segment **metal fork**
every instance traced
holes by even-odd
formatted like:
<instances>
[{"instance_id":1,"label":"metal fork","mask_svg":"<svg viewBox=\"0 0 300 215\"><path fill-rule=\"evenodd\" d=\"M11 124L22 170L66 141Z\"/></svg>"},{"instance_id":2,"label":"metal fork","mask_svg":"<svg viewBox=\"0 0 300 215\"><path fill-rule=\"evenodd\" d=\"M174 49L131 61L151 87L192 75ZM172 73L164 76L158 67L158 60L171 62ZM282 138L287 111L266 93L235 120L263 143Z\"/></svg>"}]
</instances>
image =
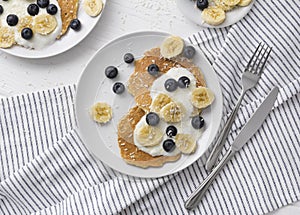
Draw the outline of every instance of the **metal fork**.
<instances>
[{"instance_id":1,"label":"metal fork","mask_svg":"<svg viewBox=\"0 0 300 215\"><path fill-rule=\"evenodd\" d=\"M263 71L263 69L272 50L269 46L261 42L256 49L254 53L248 63L242 75L242 92L240 96L234 109L230 115L224 127L224 128L219 136L215 145L207 160L206 165L206 170L211 171L216 164L216 161L224 145L226 139L234 121L235 117L237 113L244 96L247 91L252 88L256 85Z\"/></svg>"}]
</instances>

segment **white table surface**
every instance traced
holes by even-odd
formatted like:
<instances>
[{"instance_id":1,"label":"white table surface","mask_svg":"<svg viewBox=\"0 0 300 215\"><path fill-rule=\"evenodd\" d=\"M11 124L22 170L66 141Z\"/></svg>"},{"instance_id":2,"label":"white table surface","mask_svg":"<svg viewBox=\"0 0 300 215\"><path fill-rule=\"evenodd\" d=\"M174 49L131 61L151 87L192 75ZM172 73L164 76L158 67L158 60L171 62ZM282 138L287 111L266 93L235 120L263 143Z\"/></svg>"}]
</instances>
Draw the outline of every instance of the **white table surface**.
<instances>
[{"instance_id":1,"label":"white table surface","mask_svg":"<svg viewBox=\"0 0 300 215\"><path fill-rule=\"evenodd\" d=\"M124 34L136 31L147 30L157 30L166 31L183 37L184 38L202 29L185 18L176 7L175 0L119 0L108 0L106 7L99 22L89 36L76 46L67 52L51 58L35 60L24 59L8 55L0 50L0 95L10 96L21 93L34 91L66 84L72 84L77 82L80 75L87 62L99 48L111 40Z\"/></svg>"},{"instance_id":2,"label":"white table surface","mask_svg":"<svg viewBox=\"0 0 300 215\"><path fill-rule=\"evenodd\" d=\"M176 7L175 0L107 0L107 4L100 20L93 31L80 43L75 47L68 51L60 55L45 59L32 60L15 57L0 51L0 96L8 96L55 87L62 85L72 84L77 82L82 71L88 61L98 49L111 40L121 35L135 31L150 30L156 30L165 31L185 38L202 29L201 27L193 23L185 18ZM272 213L277 215L286 214L300 214L300 201L298 203L278 210Z\"/></svg>"}]
</instances>

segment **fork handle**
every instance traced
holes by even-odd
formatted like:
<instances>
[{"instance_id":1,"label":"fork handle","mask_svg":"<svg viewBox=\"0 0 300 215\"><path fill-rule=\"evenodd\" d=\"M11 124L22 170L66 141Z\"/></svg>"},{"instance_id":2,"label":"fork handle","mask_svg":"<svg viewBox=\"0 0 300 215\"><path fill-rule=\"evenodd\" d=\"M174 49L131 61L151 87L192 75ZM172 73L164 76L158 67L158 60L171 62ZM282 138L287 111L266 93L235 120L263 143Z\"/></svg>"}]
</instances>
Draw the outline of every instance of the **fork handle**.
<instances>
[{"instance_id":1,"label":"fork handle","mask_svg":"<svg viewBox=\"0 0 300 215\"><path fill-rule=\"evenodd\" d=\"M209 187L213 181L222 169L225 164L232 158L235 153L230 147L229 149L220 162L213 170L196 189L188 198L185 202L185 204L184 204L186 209L190 210L195 207L196 207L203 197Z\"/></svg>"},{"instance_id":2,"label":"fork handle","mask_svg":"<svg viewBox=\"0 0 300 215\"><path fill-rule=\"evenodd\" d=\"M233 110L230 115L224 126L224 128L221 132L221 133L218 137L217 141L212 150L207 160L206 165L205 167L207 171L211 171L216 164L216 162L220 153L224 146L226 140L228 136L230 130L234 121L246 91L243 89L241 94L234 109Z\"/></svg>"}]
</instances>

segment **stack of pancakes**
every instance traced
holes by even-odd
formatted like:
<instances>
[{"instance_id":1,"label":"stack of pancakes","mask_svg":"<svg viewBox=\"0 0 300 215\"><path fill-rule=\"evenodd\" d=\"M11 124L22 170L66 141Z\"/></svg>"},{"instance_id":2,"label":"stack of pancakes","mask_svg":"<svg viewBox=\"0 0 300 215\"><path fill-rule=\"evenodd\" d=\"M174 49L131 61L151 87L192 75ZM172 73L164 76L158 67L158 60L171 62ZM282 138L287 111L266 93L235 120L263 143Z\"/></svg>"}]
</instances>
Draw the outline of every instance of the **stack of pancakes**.
<instances>
[{"instance_id":1,"label":"stack of pancakes","mask_svg":"<svg viewBox=\"0 0 300 215\"><path fill-rule=\"evenodd\" d=\"M135 69L128 81L128 90L134 97L136 102L136 106L130 109L128 113L120 121L118 125L118 142L122 158L128 163L134 165L141 167L157 166L161 166L166 162L178 160L180 158L181 154L174 156L153 156L138 149L134 143L134 130L136 125L143 116L149 111L152 100L150 93L150 88L157 77L150 75L147 71L148 66L153 63L157 64L162 74L166 73L170 69L176 67L182 67L188 69L194 76L197 81L196 86L206 86L203 74L198 67L189 60L181 55L171 60L161 57L160 48L155 48L146 52L144 57L135 62Z\"/></svg>"}]
</instances>

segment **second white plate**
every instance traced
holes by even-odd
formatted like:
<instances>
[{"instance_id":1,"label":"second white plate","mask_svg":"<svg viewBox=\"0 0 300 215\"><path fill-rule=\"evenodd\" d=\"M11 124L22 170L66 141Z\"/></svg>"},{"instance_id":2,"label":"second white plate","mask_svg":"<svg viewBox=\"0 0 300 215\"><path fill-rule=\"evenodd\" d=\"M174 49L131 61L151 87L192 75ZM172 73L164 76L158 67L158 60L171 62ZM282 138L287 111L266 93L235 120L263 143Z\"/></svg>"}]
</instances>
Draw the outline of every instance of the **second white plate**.
<instances>
[{"instance_id":1,"label":"second white plate","mask_svg":"<svg viewBox=\"0 0 300 215\"><path fill-rule=\"evenodd\" d=\"M202 19L201 18L201 13L203 12L194 5L196 4L194 0L176 0L177 8L181 11L184 16L193 22L203 27L214 28L220 28L228 26L233 24L237 22L243 18L249 12L253 5L255 1L256 0L252 0L252 1L248 6L244 7L239 7L230 11L226 12L226 17L225 21L221 24L216 26L214 26L204 23Z\"/></svg>"},{"instance_id":2,"label":"second white plate","mask_svg":"<svg viewBox=\"0 0 300 215\"><path fill-rule=\"evenodd\" d=\"M135 105L133 97L127 92L117 95L112 92L112 86L114 82L119 81L126 83L134 68L133 64L128 65L123 63L123 55L128 52L133 53L135 57L142 56L144 52L160 45L161 43L169 34L160 32L139 32L123 36L109 43L100 49L87 65L83 72L77 87L76 102L76 113L80 132L83 139L89 150L98 158L112 168L128 175L142 177L159 177L175 173L185 168L200 158L207 149L213 140L217 132L222 116L222 95L217 75L199 49L196 47L197 52L194 58L194 63L199 66L204 74L208 87L212 89L215 94L215 100L211 106L205 110L203 114L206 124L205 129L198 143L198 147L195 153L190 155L183 155L178 161L166 164L161 167L155 168L141 168L127 164L120 156L117 138L117 126L120 119L128 112L129 108ZM113 118L109 123L102 125L95 123L91 118L89 114L89 110L92 105L100 101L105 102L111 105L113 110ZM119 74L115 80L106 78L104 72L105 68L111 65L118 66L119 70Z\"/></svg>"},{"instance_id":3,"label":"second white plate","mask_svg":"<svg viewBox=\"0 0 300 215\"><path fill-rule=\"evenodd\" d=\"M82 2L81 0L78 10L78 18L81 23L81 28L79 31L75 31L69 28L68 32L58 40L57 40L52 44L40 50L35 50L29 49L19 46L14 46L10 48L6 49L1 49L1 51L5 52L12 55L24 58L38 59L39 58L45 58L57 55L67 51L76 45L84 39L93 29L96 25L100 18L106 5L106 0L102 0L104 5L104 6L100 14L96 17L91 17L85 13L82 6Z\"/></svg>"}]
</instances>

